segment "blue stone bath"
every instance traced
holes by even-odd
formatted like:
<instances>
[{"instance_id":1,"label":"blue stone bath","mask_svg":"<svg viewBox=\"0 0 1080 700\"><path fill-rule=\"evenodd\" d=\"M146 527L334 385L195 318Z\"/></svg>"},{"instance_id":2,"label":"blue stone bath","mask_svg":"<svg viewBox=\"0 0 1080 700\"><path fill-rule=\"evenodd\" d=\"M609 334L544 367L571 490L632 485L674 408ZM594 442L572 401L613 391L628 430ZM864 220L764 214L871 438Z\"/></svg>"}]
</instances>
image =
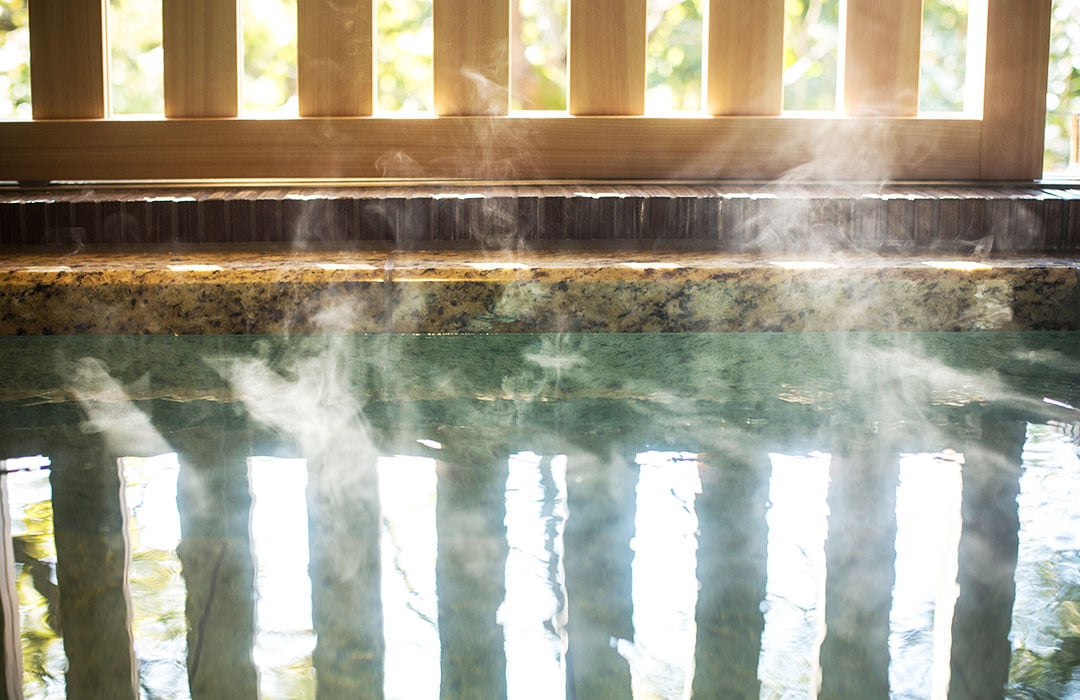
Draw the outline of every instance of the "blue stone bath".
<instances>
[{"instance_id":1,"label":"blue stone bath","mask_svg":"<svg viewBox=\"0 0 1080 700\"><path fill-rule=\"evenodd\" d=\"M1060 698L1080 695L1080 410L1080 332L560 334L0 337L0 454L3 464L5 670L26 697L385 698Z\"/></svg>"}]
</instances>

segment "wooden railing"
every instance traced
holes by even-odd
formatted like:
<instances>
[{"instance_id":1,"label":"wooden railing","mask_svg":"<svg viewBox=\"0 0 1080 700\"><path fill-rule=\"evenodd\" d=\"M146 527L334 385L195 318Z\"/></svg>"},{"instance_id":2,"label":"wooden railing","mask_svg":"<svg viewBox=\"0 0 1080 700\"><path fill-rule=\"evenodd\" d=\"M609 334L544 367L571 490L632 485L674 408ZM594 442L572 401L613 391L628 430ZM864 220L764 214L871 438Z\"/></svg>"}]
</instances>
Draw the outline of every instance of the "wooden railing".
<instances>
[{"instance_id":1,"label":"wooden railing","mask_svg":"<svg viewBox=\"0 0 1080 700\"><path fill-rule=\"evenodd\" d=\"M106 0L30 0L32 121L0 122L0 179L20 181L245 178L693 179L914 180L1028 180L1041 175L1051 0L985 0L974 2L968 51L978 51L985 31L985 69L981 115L919 115L918 106L921 0L844 0L841 22L842 112L795 116L781 112L784 0L709 0L704 40L706 113L690 117L644 116L646 0L574 0L570 9L568 113L533 117L509 113L509 6L507 0L434 0L434 119L373 114L372 0L298 0L298 119L239 119L238 0L163 0L164 120L110 119L108 104Z\"/></svg>"}]
</instances>

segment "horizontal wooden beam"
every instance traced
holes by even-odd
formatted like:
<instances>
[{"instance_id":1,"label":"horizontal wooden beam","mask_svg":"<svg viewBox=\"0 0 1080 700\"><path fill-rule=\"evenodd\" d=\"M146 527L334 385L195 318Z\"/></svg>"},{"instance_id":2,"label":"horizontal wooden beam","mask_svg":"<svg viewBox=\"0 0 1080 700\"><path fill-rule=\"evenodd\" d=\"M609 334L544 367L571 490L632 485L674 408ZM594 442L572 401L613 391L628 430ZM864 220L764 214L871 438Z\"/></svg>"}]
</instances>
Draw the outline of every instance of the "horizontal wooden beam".
<instances>
[{"instance_id":1,"label":"horizontal wooden beam","mask_svg":"<svg viewBox=\"0 0 1080 700\"><path fill-rule=\"evenodd\" d=\"M316 178L599 179L780 179L794 181L910 179L978 179L981 122L967 119L732 117L679 118L625 117L451 117L414 119L362 117L279 120L203 119L139 121L113 120L21 122L0 123L0 180L140 180Z\"/></svg>"}]
</instances>

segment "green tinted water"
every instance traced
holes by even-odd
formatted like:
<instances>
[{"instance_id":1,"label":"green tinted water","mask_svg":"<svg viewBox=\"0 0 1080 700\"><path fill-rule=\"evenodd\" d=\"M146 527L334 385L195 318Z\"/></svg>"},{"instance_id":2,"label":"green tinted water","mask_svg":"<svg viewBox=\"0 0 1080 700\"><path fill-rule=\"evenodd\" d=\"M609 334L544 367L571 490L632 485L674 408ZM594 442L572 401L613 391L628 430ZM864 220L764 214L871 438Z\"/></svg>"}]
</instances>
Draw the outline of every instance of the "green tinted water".
<instances>
[{"instance_id":1,"label":"green tinted water","mask_svg":"<svg viewBox=\"0 0 1080 700\"><path fill-rule=\"evenodd\" d=\"M5 475L4 629L22 644L6 644L6 679L30 697L430 697L493 698L1080 697L1080 459L1080 413L1060 405L1080 403L1080 334L817 334L88 338L0 339L0 448Z\"/></svg>"}]
</instances>

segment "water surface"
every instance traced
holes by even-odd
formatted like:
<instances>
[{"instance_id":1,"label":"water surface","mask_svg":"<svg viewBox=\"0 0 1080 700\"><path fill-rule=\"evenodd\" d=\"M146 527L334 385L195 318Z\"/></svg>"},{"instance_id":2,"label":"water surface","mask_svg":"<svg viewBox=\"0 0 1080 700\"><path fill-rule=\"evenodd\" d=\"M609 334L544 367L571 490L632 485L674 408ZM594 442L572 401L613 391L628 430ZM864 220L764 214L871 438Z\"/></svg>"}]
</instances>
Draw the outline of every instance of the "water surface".
<instances>
[{"instance_id":1,"label":"water surface","mask_svg":"<svg viewBox=\"0 0 1080 700\"><path fill-rule=\"evenodd\" d=\"M1080 698L1080 411L1080 333L990 334L758 334L46 338L0 339L0 454L4 461L6 627L22 644L6 650L8 677L21 674L25 697L499 698Z\"/></svg>"}]
</instances>

